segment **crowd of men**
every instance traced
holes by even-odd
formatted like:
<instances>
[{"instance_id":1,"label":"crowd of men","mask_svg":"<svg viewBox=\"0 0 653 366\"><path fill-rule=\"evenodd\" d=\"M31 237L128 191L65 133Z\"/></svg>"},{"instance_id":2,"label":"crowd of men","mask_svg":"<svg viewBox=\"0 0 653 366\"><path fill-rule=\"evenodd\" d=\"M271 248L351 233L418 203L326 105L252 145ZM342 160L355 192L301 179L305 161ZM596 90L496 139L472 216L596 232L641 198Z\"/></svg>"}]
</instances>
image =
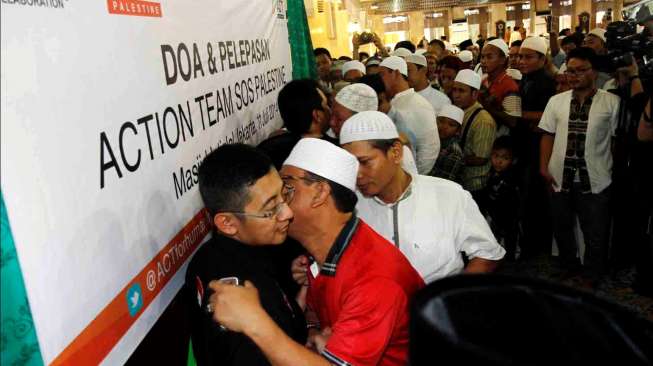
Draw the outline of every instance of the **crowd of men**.
<instances>
[{"instance_id":1,"label":"crowd of men","mask_svg":"<svg viewBox=\"0 0 653 366\"><path fill-rule=\"evenodd\" d=\"M470 40L460 43L456 54L442 39L418 47L404 40L389 53L375 34L371 40L379 50L373 57L358 52L362 37L353 36L354 56L335 60L325 48L314 49L319 80L292 80L279 92L278 107L285 126L256 147L239 144L221 146L206 157L199 170L199 190L215 227L214 237L199 250L188 267L185 290L192 325L194 354L199 364L350 365L406 365L408 354L408 304L416 291L433 281L456 274L493 272L502 261L523 261L557 247L560 278L578 277L587 289L597 289L609 271L630 256L639 259L636 289L650 297L653 279L650 247L646 247L646 219L650 220L651 200L650 170L652 132L650 91L644 89L636 63L610 70L604 29L594 29L586 34L565 30L545 37L527 36L516 28L508 41L494 37L475 44ZM579 230L583 235L584 250L577 239Z\"/></svg>"}]
</instances>

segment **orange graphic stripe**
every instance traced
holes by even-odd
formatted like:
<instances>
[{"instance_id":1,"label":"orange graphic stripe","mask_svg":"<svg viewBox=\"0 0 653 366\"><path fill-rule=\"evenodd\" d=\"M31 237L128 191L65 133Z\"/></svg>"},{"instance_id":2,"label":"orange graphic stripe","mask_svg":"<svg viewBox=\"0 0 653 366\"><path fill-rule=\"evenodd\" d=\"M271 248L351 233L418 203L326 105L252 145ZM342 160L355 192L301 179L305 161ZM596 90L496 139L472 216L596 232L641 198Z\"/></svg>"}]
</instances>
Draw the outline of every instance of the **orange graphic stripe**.
<instances>
[{"instance_id":1,"label":"orange graphic stripe","mask_svg":"<svg viewBox=\"0 0 653 366\"><path fill-rule=\"evenodd\" d=\"M56 358L50 365L82 365L99 364L108 354L138 318L195 250L209 231L211 226L204 208L195 215L191 221L144 267L86 327ZM142 297L142 306L134 316L130 315L127 299L127 292L136 282L140 285Z\"/></svg>"},{"instance_id":2,"label":"orange graphic stripe","mask_svg":"<svg viewBox=\"0 0 653 366\"><path fill-rule=\"evenodd\" d=\"M160 3L140 0L107 0L108 8L108 13L113 14L138 16L155 17L162 17L161 7Z\"/></svg>"}]
</instances>

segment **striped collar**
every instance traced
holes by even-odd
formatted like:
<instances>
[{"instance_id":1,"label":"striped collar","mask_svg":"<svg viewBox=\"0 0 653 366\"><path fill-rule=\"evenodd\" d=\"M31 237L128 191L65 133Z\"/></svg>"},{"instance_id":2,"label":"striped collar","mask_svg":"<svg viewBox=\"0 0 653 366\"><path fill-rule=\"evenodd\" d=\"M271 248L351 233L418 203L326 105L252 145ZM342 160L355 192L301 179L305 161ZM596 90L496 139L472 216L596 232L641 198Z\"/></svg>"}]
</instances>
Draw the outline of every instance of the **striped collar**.
<instances>
[{"instance_id":1,"label":"striped collar","mask_svg":"<svg viewBox=\"0 0 653 366\"><path fill-rule=\"evenodd\" d=\"M327 256L325 261L320 270L320 273L328 276L335 276L337 265L342 256L349 244L358 226L360 221L354 213L352 215L339 234L332 246Z\"/></svg>"}]
</instances>

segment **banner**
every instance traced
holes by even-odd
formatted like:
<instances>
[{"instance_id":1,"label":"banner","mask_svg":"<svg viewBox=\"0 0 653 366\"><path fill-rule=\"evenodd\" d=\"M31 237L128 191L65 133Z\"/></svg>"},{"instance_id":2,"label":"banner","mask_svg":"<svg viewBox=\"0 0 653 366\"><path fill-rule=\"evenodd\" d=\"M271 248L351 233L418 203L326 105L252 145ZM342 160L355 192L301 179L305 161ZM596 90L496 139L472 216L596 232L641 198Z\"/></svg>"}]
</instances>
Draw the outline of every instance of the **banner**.
<instances>
[{"instance_id":1,"label":"banner","mask_svg":"<svg viewBox=\"0 0 653 366\"><path fill-rule=\"evenodd\" d=\"M277 93L292 77L285 0L177 1L103 0L2 0L1 130L2 188L43 361L47 364L121 364L126 360L181 287L187 261L206 238L210 225L197 190L197 168L205 155L222 144L240 142L256 144L281 125L276 102Z\"/></svg>"}]
</instances>

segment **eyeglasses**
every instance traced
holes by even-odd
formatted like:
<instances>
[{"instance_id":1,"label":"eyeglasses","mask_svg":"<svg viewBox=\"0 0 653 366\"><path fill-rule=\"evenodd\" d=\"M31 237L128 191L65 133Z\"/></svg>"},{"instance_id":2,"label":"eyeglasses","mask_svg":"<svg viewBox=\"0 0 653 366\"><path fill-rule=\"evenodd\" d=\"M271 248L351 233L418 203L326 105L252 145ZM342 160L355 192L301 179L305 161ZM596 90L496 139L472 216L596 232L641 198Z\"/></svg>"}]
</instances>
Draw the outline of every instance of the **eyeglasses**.
<instances>
[{"instance_id":1,"label":"eyeglasses","mask_svg":"<svg viewBox=\"0 0 653 366\"><path fill-rule=\"evenodd\" d=\"M295 189L294 187L286 184L284 184L281 194L283 199L283 201L274 206L272 209L258 213L249 213L240 211L224 212L222 213L230 213L239 216L257 218L265 219L269 219L276 218L279 214L285 205L289 205L294 197Z\"/></svg>"},{"instance_id":2,"label":"eyeglasses","mask_svg":"<svg viewBox=\"0 0 653 366\"><path fill-rule=\"evenodd\" d=\"M578 76L582 75L586 72L592 69L591 67L587 67L585 68L579 69L573 70L575 69L566 69L564 73L567 75L571 75Z\"/></svg>"}]
</instances>

